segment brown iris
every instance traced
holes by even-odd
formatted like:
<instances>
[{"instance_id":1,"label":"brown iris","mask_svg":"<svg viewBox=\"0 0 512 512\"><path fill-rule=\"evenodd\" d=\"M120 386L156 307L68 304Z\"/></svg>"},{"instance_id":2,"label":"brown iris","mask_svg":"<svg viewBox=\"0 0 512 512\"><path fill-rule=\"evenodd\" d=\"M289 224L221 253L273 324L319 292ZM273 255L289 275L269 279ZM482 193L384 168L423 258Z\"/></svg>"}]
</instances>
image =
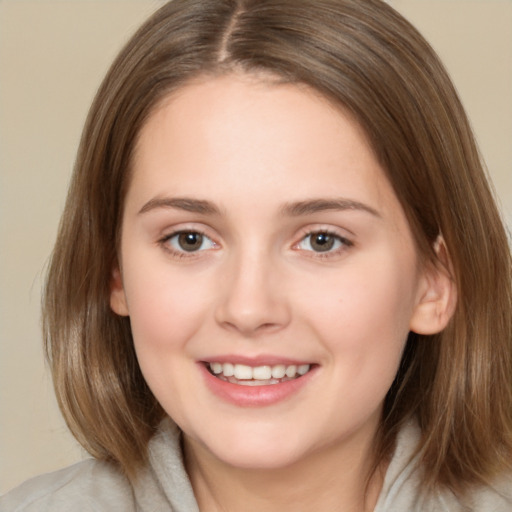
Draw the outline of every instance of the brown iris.
<instances>
[{"instance_id":1,"label":"brown iris","mask_svg":"<svg viewBox=\"0 0 512 512\"><path fill-rule=\"evenodd\" d=\"M317 252L325 252L330 250L333 248L335 241L335 237L326 233L315 233L310 235L310 244L312 249Z\"/></svg>"},{"instance_id":2,"label":"brown iris","mask_svg":"<svg viewBox=\"0 0 512 512\"><path fill-rule=\"evenodd\" d=\"M193 232L185 232L178 235L178 243L180 248L188 252L192 252L198 250L201 246L203 242L203 235L199 233Z\"/></svg>"}]
</instances>

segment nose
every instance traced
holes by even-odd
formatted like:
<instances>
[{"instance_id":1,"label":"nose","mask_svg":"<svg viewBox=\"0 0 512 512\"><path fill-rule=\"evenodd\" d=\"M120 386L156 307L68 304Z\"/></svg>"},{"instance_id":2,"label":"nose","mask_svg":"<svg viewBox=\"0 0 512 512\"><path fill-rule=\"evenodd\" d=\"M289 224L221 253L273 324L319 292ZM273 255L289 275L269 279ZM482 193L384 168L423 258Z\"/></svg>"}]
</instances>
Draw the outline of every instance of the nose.
<instances>
[{"instance_id":1,"label":"nose","mask_svg":"<svg viewBox=\"0 0 512 512\"><path fill-rule=\"evenodd\" d=\"M256 337L263 333L270 333L279 331L288 325L290 318L290 309L284 284L285 278L275 261L261 253L254 253L232 259L228 264L227 270L220 285L221 293L215 312L216 321L224 328L242 334L246 337Z\"/></svg>"}]
</instances>

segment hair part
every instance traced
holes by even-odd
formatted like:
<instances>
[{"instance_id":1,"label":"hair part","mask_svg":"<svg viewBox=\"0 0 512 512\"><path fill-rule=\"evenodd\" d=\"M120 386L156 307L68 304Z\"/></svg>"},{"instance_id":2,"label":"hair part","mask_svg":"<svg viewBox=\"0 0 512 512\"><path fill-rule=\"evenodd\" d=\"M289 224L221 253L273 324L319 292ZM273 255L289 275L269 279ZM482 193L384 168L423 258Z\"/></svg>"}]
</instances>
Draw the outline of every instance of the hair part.
<instances>
[{"instance_id":1,"label":"hair part","mask_svg":"<svg viewBox=\"0 0 512 512\"><path fill-rule=\"evenodd\" d=\"M146 384L138 366L128 319L114 315L109 304L111 276L116 266L124 199L129 185L133 154L141 128L160 102L195 78L237 72L269 75L285 82L306 85L349 112L364 130L408 218L418 248L425 261L436 265L435 240L442 233L453 267L453 278L459 295L453 320L441 334L430 336L410 334L398 375L386 398L376 461L377 465L392 453L397 432L410 418L417 418L423 436L418 451L424 470L424 490L445 486L460 494L473 484L485 484L512 463L512 303L510 254L506 234L490 190L466 116L449 77L432 49L413 27L382 0L173 0L156 12L135 34L114 62L96 96L85 125L68 196L48 274L44 298L44 335L59 405L74 436L95 457L117 463L132 478L146 461L147 445L165 414Z\"/></svg>"}]
</instances>

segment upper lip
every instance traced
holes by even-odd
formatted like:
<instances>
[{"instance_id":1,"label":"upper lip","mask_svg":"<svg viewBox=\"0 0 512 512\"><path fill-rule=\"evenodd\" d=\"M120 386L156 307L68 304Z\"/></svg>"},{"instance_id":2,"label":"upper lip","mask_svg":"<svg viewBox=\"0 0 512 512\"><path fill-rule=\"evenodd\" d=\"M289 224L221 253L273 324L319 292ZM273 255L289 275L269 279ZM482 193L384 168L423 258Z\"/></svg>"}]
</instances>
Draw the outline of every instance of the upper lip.
<instances>
[{"instance_id":1,"label":"upper lip","mask_svg":"<svg viewBox=\"0 0 512 512\"><path fill-rule=\"evenodd\" d=\"M236 355L230 354L208 357L201 360L201 362L208 363L223 363L240 364L253 367L265 366L286 365L284 366L296 365L313 364L312 361L279 356L275 355L266 355L264 354L256 356Z\"/></svg>"}]
</instances>

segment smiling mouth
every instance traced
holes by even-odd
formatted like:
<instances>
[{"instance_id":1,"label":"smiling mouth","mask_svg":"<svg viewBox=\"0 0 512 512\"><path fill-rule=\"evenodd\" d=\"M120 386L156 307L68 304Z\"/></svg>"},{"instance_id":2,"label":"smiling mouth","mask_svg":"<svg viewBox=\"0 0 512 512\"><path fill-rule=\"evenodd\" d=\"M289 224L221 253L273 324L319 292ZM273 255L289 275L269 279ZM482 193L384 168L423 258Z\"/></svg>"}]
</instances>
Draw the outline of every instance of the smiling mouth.
<instances>
[{"instance_id":1,"label":"smiling mouth","mask_svg":"<svg viewBox=\"0 0 512 512\"><path fill-rule=\"evenodd\" d=\"M267 365L252 367L247 365L227 363L214 362L205 364L210 373L219 379L229 383L247 386L260 386L278 384L300 378L311 370L312 365L308 364L296 365L289 365L279 364L271 366Z\"/></svg>"}]
</instances>

